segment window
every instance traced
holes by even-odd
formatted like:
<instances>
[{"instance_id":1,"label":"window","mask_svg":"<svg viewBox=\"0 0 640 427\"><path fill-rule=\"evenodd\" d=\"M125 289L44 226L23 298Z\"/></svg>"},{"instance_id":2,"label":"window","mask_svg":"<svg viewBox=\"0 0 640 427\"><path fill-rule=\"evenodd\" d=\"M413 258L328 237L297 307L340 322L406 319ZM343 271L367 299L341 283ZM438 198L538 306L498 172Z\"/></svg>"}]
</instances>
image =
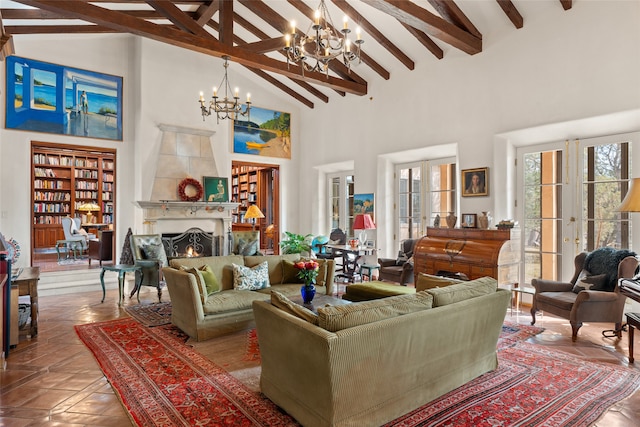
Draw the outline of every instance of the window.
<instances>
[{"instance_id":1,"label":"window","mask_svg":"<svg viewBox=\"0 0 640 427\"><path fill-rule=\"evenodd\" d=\"M353 210L354 182L353 172L342 172L344 173L329 174L328 177L329 223L329 229L332 230L338 228L342 229L348 237L352 234L352 226L354 217Z\"/></svg>"},{"instance_id":2,"label":"window","mask_svg":"<svg viewBox=\"0 0 640 427\"><path fill-rule=\"evenodd\" d=\"M396 240L400 241L411 238L417 238L425 234L427 225L433 225L438 217L443 222L448 213L456 211L456 188L457 178L456 165L453 159L440 159L408 164L398 165L396 169L397 191L397 227Z\"/></svg>"},{"instance_id":3,"label":"window","mask_svg":"<svg viewBox=\"0 0 640 427\"><path fill-rule=\"evenodd\" d=\"M540 148L533 147L519 150L522 166L521 177L522 198L523 248L524 267L522 280L528 284L533 277L554 280L565 280L574 270L573 259L580 251L591 251L600 247L631 248L629 213L615 212L628 189L631 165L631 143L614 136L581 141L577 140L554 144Z\"/></svg>"}]
</instances>

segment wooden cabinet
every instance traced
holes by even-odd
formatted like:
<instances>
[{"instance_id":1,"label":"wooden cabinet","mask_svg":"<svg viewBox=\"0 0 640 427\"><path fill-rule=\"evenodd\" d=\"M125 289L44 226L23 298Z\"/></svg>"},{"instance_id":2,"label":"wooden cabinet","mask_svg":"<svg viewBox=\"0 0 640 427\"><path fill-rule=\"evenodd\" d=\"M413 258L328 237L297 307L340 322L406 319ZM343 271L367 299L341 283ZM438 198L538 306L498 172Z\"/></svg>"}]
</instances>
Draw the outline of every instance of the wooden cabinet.
<instances>
[{"instance_id":1,"label":"wooden cabinet","mask_svg":"<svg viewBox=\"0 0 640 427\"><path fill-rule=\"evenodd\" d=\"M65 237L60 223L64 216L80 217L83 224L88 222L106 224L114 224L115 178L115 150L104 149L98 150L94 148L43 143L33 143L32 148L32 164L33 248L46 248L55 246L56 241ZM88 203L96 204L100 209L89 214L79 208Z\"/></svg>"},{"instance_id":2,"label":"wooden cabinet","mask_svg":"<svg viewBox=\"0 0 640 427\"><path fill-rule=\"evenodd\" d=\"M453 229L428 227L426 236L419 240L416 244L414 252L414 273L438 274L443 272L450 273L463 273L471 280L486 276L497 278L499 284L511 284L519 282L520 248L520 229L507 230L487 229Z\"/></svg>"}]
</instances>

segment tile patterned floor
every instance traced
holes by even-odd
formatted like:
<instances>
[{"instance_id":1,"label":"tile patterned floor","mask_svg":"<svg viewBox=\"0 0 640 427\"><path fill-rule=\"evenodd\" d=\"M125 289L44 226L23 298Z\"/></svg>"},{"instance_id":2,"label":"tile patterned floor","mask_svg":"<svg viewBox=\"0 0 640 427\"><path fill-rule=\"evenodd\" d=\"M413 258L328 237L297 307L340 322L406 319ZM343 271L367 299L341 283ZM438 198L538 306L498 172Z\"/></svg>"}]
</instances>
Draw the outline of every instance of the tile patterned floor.
<instances>
[{"instance_id":1,"label":"tile patterned floor","mask_svg":"<svg viewBox=\"0 0 640 427\"><path fill-rule=\"evenodd\" d=\"M0 370L0 426L12 427L35 426L128 426L132 424L93 357L76 336L73 326L77 324L115 319L128 316L122 307L117 306L117 290L109 290L104 304L100 303L101 291L57 296L40 297L39 336L29 341L26 336L22 336L19 344L9 355L6 370ZM547 329L532 340L537 343L571 353L586 360L610 363L627 366L628 345L626 333L621 340L604 338L600 332L609 325L596 324L586 325L581 328L577 343L571 343L571 330L567 321L543 314L538 320L538 325ZM615 405L594 425L598 427L610 427L640 425L640 392L636 392L633 396ZM153 288L142 288L141 303L152 303L157 301L157 295ZM525 324L530 323L530 315L507 314L507 320ZM640 352L640 334L636 334L635 350ZM163 292L163 301L169 300L168 292ZM640 354L636 354L636 364L640 366ZM126 299L125 304L135 304L135 300Z\"/></svg>"}]
</instances>

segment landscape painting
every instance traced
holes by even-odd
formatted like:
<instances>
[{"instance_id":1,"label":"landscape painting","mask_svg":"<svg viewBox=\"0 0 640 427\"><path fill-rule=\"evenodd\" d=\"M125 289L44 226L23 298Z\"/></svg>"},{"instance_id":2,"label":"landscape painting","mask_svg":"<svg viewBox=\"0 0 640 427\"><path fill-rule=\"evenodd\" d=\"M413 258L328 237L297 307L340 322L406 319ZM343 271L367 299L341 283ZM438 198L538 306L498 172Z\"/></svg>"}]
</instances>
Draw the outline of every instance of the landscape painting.
<instances>
[{"instance_id":1,"label":"landscape painting","mask_svg":"<svg viewBox=\"0 0 640 427\"><path fill-rule=\"evenodd\" d=\"M123 81L121 77L58 65L10 55L6 60L6 128L114 140L122 140L122 89Z\"/></svg>"},{"instance_id":2,"label":"landscape painting","mask_svg":"<svg viewBox=\"0 0 640 427\"><path fill-rule=\"evenodd\" d=\"M289 159L291 158L290 119L290 113L281 112L252 106L250 110L250 117L246 120L236 120L234 123L233 152L238 153Z\"/></svg>"}]
</instances>

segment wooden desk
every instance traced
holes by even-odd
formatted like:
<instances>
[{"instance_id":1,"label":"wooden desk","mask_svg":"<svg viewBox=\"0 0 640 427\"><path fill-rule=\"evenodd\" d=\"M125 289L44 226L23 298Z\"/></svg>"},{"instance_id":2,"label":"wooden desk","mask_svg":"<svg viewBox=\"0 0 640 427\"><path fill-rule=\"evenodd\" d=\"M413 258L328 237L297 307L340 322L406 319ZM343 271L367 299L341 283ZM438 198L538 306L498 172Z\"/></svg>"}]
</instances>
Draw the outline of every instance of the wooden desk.
<instances>
[{"instance_id":1,"label":"wooden desk","mask_svg":"<svg viewBox=\"0 0 640 427\"><path fill-rule=\"evenodd\" d=\"M39 267L24 267L17 278L12 278L12 302L14 289L18 292L15 298L15 302L12 306L12 318L11 345L16 345L18 342L18 301L17 296L21 296L30 295L30 301L31 316L30 335L32 338L38 335L38 297L37 286L39 279L40 271ZM15 325L13 322L15 317Z\"/></svg>"},{"instance_id":2,"label":"wooden desk","mask_svg":"<svg viewBox=\"0 0 640 427\"><path fill-rule=\"evenodd\" d=\"M328 244L324 247L330 248L335 251L348 252L356 254L361 256L364 255L371 255L375 253L376 249L372 247L361 246L353 247L349 245L334 245Z\"/></svg>"}]
</instances>

